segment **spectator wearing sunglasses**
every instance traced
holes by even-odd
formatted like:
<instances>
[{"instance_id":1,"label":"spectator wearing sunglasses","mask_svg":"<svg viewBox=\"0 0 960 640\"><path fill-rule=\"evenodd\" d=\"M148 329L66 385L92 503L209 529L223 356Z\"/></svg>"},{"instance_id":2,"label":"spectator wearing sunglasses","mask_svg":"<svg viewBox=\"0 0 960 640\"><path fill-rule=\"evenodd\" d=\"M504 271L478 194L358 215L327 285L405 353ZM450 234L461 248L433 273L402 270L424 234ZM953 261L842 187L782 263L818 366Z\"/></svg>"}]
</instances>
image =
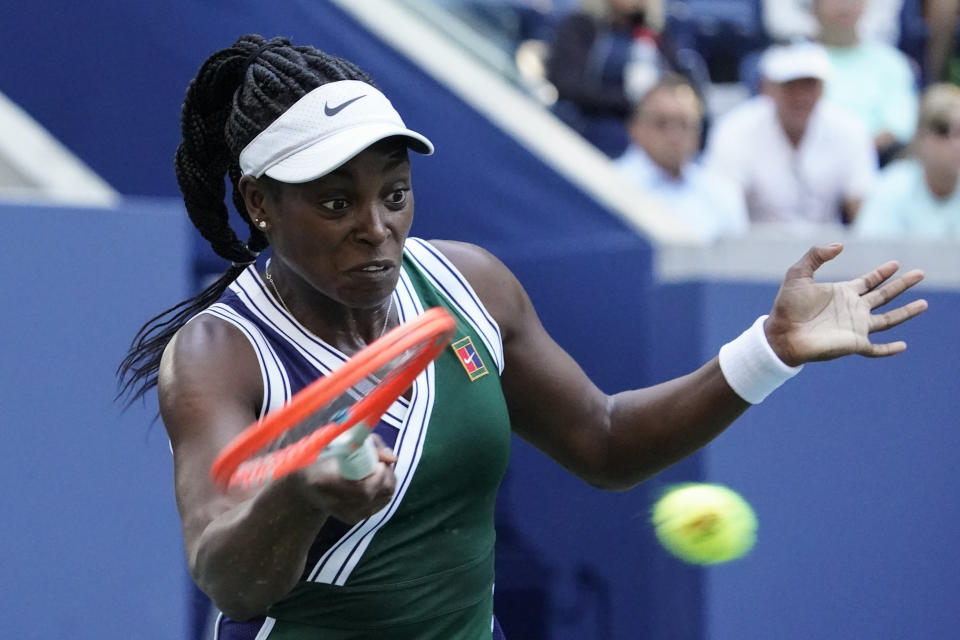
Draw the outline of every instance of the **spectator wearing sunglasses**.
<instances>
[{"instance_id":1,"label":"spectator wearing sunglasses","mask_svg":"<svg viewBox=\"0 0 960 640\"><path fill-rule=\"evenodd\" d=\"M924 93L920 104L918 128L910 147L909 156L890 165L882 171L877 187L865 203L855 228L859 235L870 237L902 237L906 235L936 239L941 238L960 238L960 134L960 88L949 83L931 85Z\"/></svg>"}]
</instances>

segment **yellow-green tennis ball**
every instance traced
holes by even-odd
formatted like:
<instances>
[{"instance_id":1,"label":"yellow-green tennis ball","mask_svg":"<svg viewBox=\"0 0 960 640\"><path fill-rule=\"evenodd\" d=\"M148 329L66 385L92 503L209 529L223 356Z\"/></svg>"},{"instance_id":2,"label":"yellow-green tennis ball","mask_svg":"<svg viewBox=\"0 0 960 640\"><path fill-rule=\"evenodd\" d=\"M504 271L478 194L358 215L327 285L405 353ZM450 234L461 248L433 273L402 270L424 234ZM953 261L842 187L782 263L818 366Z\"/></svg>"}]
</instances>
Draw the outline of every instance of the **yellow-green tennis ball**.
<instances>
[{"instance_id":1,"label":"yellow-green tennis ball","mask_svg":"<svg viewBox=\"0 0 960 640\"><path fill-rule=\"evenodd\" d=\"M669 488L655 503L652 512L652 521L658 539L667 550L677 557L689 563L703 565L717 564L740 558L753 547L756 539L757 520L753 509L738 493L722 485L701 483L688 483Z\"/></svg>"}]
</instances>

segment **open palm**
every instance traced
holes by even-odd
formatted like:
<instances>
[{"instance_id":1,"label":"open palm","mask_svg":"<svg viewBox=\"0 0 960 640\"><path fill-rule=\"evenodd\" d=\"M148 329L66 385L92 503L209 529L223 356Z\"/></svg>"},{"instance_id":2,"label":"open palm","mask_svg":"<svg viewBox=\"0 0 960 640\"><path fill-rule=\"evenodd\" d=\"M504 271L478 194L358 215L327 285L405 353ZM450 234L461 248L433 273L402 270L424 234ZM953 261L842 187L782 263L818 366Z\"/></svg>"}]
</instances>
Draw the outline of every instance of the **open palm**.
<instances>
[{"instance_id":1,"label":"open palm","mask_svg":"<svg viewBox=\"0 0 960 640\"><path fill-rule=\"evenodd\" d=\"M923 312L927 307L926 301L921 299L882 313L873 314L873 310L888 303L923 279L924 273L914 269L890 281L899 268L898 262L891 261L854 280L834 283L818 283L814 281L815 270L842 252L842 244L833 244L825 247L813 247L788 270L765 324L765 331L771 347L786 364L793 366L811 361L827 360L850 354L878 357L893 355L907 349L904 341L874 344L870 340L870 334L891 328Z\"/></svg>"}]
</instances>

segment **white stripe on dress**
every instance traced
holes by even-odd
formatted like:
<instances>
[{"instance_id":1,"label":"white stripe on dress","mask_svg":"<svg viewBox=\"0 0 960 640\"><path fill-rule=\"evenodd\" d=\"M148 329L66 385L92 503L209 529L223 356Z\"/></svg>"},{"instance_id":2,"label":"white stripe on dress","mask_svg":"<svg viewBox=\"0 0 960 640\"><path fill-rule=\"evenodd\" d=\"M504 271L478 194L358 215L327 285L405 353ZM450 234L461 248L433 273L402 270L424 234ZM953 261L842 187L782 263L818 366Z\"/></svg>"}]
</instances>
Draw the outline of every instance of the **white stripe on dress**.
<instances>
[{"instance_id":1,"label":"white stripe on dress","mask_svg":"<svg viewBox=\"0 0 960 640\"><path fill-rule=\"evenodd\" d=\"M215 303L202 312L230 323L241 331L251 344L258 358L263 383L264 395L259 418L280 407L289 400L291 391L286 371L280 363L278 356L258 327L250 321L239 314L227 304Z\"/></svg>"},{"instance_id":2,"label":"white stripe on dress","mask_svg":"<svg viewBox=\"0 0 960 640\"><path fill-rule=\"evenodd\" d=\"M499 372L502 374L504 367L503 349L501 332L496 322L489 314L468 281L440 251L425 241L417 238L408 238L405 251L437 290L467 319L494 359Z\"/></svg>"},{"instance_id":3,"label":"white stripe on dress","mask_svg":"<svg viewBox=\"0 0 960 640\"><path fill-rule=\"evenodd\" d=\"M318 376L327 375L342 366L348 356L325 342L310 332L281 306L269 292L255 270L249 268L231 285L231 289L250 312L281 336L300 353L303 358L318 371ZM387 410L388 424L400 424L407 410L405 398L400 398Z\"/></svg>"},{"instance_id":4,"label":"white stripe on dress","mask_svg":"<svg viewBox=\"0 0 960 640\"><path fill-rule=\"evenodd\" d=\"M266 640L276 623L276 619L267 617L253 640ZM224 616L223 612L219 612L214 626L214 636L213 640L220 640L220 629Z\"/></svg>"},{"instance_id":5,"label":"white stripe on dress","mask_svg":"<svg viewBox=\"0 0 960 640\"><path fill-rule=\"evenodd\" d=\"M377 532L387 523L397 510L408 488L421 457L430 415L432 411L435 386L434 381L434 366L432 362L413 384L409 411L399 431L394 449L398 459L394 469L397 480L397 488L389 504L376 514L359 523L329 549L313 568L308 580L343 586ZM405 322L423 313L423 308L405 271L402 269L396 292L400 322Z\"/></svg>"},{"instance_id":6,"label":"white stripe on dress","mask_svg":"<svg viewBox=\"0 0 960 640\"><path fill-rule=\"evenodd\" d=\"M267 640L275 625L277 619L267 617L264 622L258 633L253 640Z\"/></svg>"}]
</instances>

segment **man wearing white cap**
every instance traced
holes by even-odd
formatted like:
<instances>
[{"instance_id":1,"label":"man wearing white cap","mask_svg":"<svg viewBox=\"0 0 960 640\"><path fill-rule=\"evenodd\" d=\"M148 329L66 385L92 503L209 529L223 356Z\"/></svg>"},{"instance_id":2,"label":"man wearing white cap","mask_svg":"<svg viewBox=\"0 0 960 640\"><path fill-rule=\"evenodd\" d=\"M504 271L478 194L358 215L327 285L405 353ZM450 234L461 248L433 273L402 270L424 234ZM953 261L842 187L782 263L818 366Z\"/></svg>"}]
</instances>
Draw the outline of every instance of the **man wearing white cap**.
<instances>
[{"instance_id":1,"label":"man wearing white cap","mask_svg":"<svg viewBox=\"0 0 960 640\"><path fill-rule=\"evenodd\" d=\"M724 116L714 128L708 141L706 157L708 166L728 175L743 189L751 221L757 223L821 224L851 222L873 183L877 168L876 152L867 129L857 118L822 99L824 83L830 73L830 62L824 49L813 42L773 46L762 57L760 67L764 94L749 100Z\"/></svg>"}]
</instances>

